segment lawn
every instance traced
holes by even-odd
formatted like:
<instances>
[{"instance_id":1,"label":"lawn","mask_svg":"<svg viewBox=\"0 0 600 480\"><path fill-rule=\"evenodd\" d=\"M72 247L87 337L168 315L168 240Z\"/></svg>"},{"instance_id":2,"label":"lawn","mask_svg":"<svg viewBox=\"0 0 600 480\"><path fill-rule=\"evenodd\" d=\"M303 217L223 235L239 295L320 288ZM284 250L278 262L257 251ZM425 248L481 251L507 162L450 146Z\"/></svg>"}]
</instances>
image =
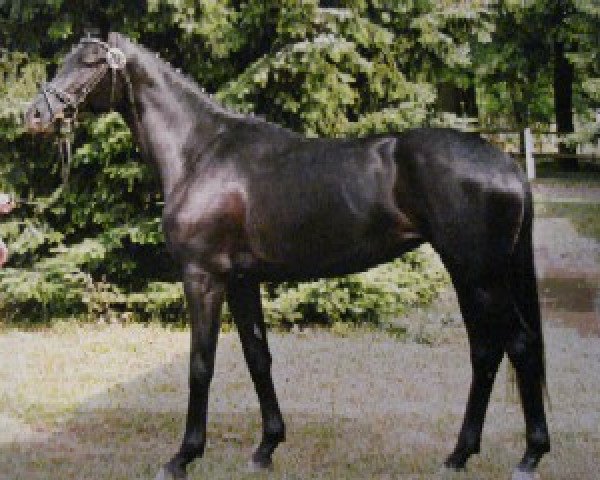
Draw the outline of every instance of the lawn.
<instances>
[{"instance_id":1,"label":"lawn","mask_svg":"<svg viewBox=\"0 0 600 480\"><path fill-rule=\"evenodd\" d=\"M209 442L205 458L195 464L190 478L280 478L295 479L318 478L344 479L447 478L438 471L445 456L453 446L462 416L470 373L466 340L458 317L452 311L453 298L442 311L412 313L418 332L429 335L429 342L418 341L418 335L397 339L385 333L353 331L342 336L320 330L271 335L275 381L288 427L288 440L276 451L274 471L259 476L246 472L247 459L260 434L258 406L235 333L221 334L210 406ZM187 390L188 332L151 325L81 325L60 324L36 333L7 329L0 336L3 361L0 367L0 479L114 479L151 478L177 446L183 429ZM547 328L549 387L553 407L549 415L554 451L543 460L540 470L544 479L596 479L597 454L600 450L600 341L596 338L581 339L574 330L552 326ZM467 472L455 478L506 478L524 449L522 417L503 365L495 388L484 435L482 454L473 459Z\"/></svg>"}]
</instances>

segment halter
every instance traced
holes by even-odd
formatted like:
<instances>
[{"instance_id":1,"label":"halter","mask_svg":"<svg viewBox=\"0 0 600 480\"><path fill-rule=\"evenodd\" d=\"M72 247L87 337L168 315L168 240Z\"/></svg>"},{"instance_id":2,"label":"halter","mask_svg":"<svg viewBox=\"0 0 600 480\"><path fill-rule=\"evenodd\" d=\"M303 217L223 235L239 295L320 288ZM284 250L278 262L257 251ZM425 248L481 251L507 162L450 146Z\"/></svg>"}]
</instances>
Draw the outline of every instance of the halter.
<instances>
[{"instance_id":1,"label":"halter","mask_svg":"<svg viewBox=\"0 0 600 480\"><path fill-rule=\"evenodd\" d=\"M110 69L111 75L110 109L113 110L117 73L121 72L127 86L128 101L132 108L133 115L137 117L131 80L125 68L127 63L126 56L120 48L113 47L106 42L89 36L81 39L80 44L96 44L103 48L105 52L102 65L94 73L89 81L79 89L78 93L71 93L60 89L49 83L42 84L41 91L49 110L52 120L60 120L58 147L61 160L61 173L63 184L59 189L63 191L66 190L70 170L72 153L71 145L73 133L73 125L76 119L79 107L85 100L89 94L98 84ZM52 108L51 95L62 105L62 110L56 110Z\"/></svg>"},{"instance_id":2,"label":"halter","mask_svg":"<svg viewBox=\"0 0 600 480\"><path fill-rule=\"evenodd\" d=\"M98 39L89 37L85 37L79 42L82 44L97 44L105 50L104 63L97 70L88 82L80 90L78 94L73 94L57 88L49 83L44 83L41 88L41 92L47 104L52 119L60 119L70 127L77 115L79 105L84 102L88 95L97 85L102 79L109 69L111 72L111 84L110 105L111 111L114 103L115 88L117 72L122 72L128 89L128 99L131 105L135 107L132 84L126 69L126 57L122 50L116 47L112 47L108 43ZM52 108L51 96L54 96L63 106L62 111L58 111ZM65 116L65 112L69 108L72 112L72 116Z\"/></svg>"}]
</instances>

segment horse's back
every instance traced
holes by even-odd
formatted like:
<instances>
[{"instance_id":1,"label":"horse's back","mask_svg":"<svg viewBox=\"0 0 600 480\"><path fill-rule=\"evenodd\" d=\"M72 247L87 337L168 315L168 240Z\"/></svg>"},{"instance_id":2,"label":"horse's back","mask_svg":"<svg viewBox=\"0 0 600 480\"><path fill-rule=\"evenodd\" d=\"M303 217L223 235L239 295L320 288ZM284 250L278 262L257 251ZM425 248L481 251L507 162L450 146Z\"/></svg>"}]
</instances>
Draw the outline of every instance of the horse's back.
<instances>
[{"instance_id":1,"label":"horse's back","mask_svg":"<svg viewBox=\"0 0 600 480\"><path fill-rule=\"evenodd\" d=\"M394 138L336 140L310 139L294 140L277 153L261 158L249 160L250 165L241 166L247 201L247 238L263 269L284 276L327 276L356 271L394 258L414 244L420 236L408 218L397 208L393 194L396 163L393 154Z\"/></svg>"}]
</instances>

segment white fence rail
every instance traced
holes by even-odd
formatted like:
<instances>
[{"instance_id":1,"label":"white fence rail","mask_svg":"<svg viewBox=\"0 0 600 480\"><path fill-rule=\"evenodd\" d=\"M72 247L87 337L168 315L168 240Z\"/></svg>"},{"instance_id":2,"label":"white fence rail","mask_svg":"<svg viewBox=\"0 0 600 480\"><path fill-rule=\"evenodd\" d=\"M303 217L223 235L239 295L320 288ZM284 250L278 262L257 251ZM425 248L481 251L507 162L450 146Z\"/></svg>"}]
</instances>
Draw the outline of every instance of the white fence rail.
<instances>
[{"instance_id":1,"label":"white fence rail","mask_svg":"<svg viewBox=\"0 0 600 480\"><path fill-rule=\"evenodd\" d=\"M511 130L480 129L473 126L465 130L475 131L479 133L501 149L519 158L523 158L528 177L533 180L536 176L536 159L542 158L551 159L575 159L583 161L600 163L600 140L594 143L578 144L574 154L561 153L559 147L561 133L547 130L535 130L527 127L523 131Z\"/></svg>"}]
</instances>

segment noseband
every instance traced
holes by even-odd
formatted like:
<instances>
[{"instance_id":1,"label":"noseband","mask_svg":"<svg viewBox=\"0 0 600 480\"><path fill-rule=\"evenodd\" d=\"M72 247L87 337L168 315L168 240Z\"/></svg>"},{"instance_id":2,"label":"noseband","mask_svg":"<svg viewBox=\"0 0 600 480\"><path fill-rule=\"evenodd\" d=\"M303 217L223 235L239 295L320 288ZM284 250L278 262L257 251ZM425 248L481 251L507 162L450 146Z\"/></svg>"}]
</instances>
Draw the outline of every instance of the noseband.
<instances>
[{"instance_id":1,"label":"noseband","mask_svg":"<svg viewBox=\"0 0 600 480\"><path fill-rule=\"evenodd\" d=\"M84 102L88 95L97 85L102 79L107 71L111 70L111 83L110 106L113 109L116 81L117 72L122 72L128 91L128 98L131 105L134 106L133 89L130 78L125 69L126 65L126 57L122 50L116 47L112 47L108 43L98 39L87 37L81 40L80 43L85 44L97 44L105 50L105 55L102 65L96 71L88 82L75 94L59 89L49 83L44 83L41 88L41 92L47 104L52 120L61 119L61 132L65 127L69 132L72 123L75 119L77 115L79 105ZM57 110L52 107L51 97L53 96L62 106L62 110ZM72 115L65 115L68 109Z\"/></svg>"}]
</instances>

